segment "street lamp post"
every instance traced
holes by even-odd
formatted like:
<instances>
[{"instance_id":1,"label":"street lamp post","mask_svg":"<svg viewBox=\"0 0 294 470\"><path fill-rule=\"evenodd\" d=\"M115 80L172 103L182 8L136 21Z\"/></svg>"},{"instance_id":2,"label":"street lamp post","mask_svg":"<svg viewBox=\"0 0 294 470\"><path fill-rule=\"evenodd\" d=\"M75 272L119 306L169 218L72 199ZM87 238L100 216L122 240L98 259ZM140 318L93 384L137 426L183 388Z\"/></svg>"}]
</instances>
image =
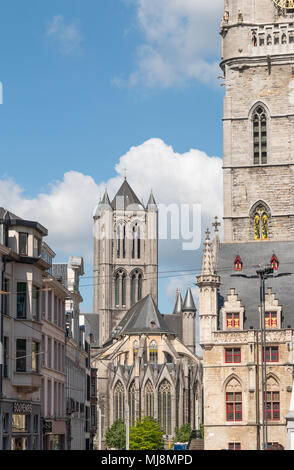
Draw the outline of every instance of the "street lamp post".
<instances>
[{"instance_id":1,"label":"street lamp post","mask_svg":"<svg viewBox=\"0 0 294 470\"><path fill-rule=\"evenodd\" d=\"M267 266L261 267L256 271L256 272L260 279L260 321L261 343L261 348L262 382L262 418L263 440L263 450L267 450L268 444L268 435L267 412L266 408L267 400L267 391L266 368L266 336L265 313L265 279L267 279L269 274L273 274L273 269L271 266Z\"/></svg>"}]
</instances>

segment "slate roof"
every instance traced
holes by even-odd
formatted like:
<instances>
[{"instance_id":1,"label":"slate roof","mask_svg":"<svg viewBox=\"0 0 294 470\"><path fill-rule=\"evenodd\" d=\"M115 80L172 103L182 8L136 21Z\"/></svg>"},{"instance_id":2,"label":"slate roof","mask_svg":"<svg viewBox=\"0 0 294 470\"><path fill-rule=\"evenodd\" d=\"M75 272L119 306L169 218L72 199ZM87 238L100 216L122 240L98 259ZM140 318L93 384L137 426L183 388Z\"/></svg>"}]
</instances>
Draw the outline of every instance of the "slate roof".
<instances>
[{"instance_id":1,"label":"slate roof","mask_svg":"<svg viewBox=\"0 0 294 470\"><path fill-rule=\"evenodd\" d=\"M98 347L99 345L98 341L99 335L99 315L95 314L91 313L93 314L83 314L84 316L88 321L90 325L90 330L93 337L92 347Z\"/></svg>"},{"instance_id":2,"label":"slate roof","mask_svg":"<svg viewBox=\"0 0 294 470\"><path fill-rule=\"evenodd\" d=\"M125 209L134 210L145 210L142 204L130 186L126 179L125 179L122 185L118 191L111 204L113 209L122 210L127 210Z\"/></svg>"},{"instance_id":3,"label":"slate roof","mask_svg":"<svg viewBox=\"0 0 294 470\"><path fill-rule=\"evenodd\" d=\"M182 340L183 333L182 328L182 318L181 314L164 314L163 317L165 322L169 329L175 333L180 340Z\"/></svg>"},{"instance_id":4,"label":"slate roof","mask_svg":"<svg viewBox=\"0 0 294 470\"><path fill-rule=\"evenodd\" d=\"M5 216L5 220L12 220L16 219L21 220L20 217L19 217L2 207L0 207L0 220L3 220Z\"/></svg>"},{"instance_id":5,"label":"slate roof","mask_svg":"<svg viewBox=\"0 0 294 470\"><path fill-rule=\"evenodd\" d=\"M4 208L2 206L0 209L0 220L4 221L7 225L8 224L12 226L20 226L31 227L39 231L43 236L47 236L49 231L38 222L23 219L8 211Z\"/></svg>"},{"instance_id":6,"label":"slate roof","mask_svg":"<svg viewBox=\"0 0 294 470\"><path fill-rule=\"evenodd\" d=\"M119 336L123 334L157 333L164 334L175 334L175 332L170 329L165 320L163 315L159 311L153 299L151 293L143 299L131 307L117 327L114 332L114 336Z\"/></svg>"},{"instance_id":7,"label":"slate roof","mask_svg":"<svg viewBox=\"0 0 294 470\"><path fill-rule=\"evenodd\" d=\"M217 272L221 280L221 284L219 290L218 301L219 311L224 304L231 289L234 287L242 306L245 308L244 329L259 329L259 313L258 308L260 304L259 278L256 273L259 264L264 265L269 265L273 254L275 254L279 262L279 268L265 282L265 290L271 288L280 306L282 306L282 317L281 328L294 328L294 241L274 242L269 242L231 243L220 243L219 250ZM234 272L234 262L237 255L239 255L243 264L242 272Z\"/></svg>"}]
</instances>

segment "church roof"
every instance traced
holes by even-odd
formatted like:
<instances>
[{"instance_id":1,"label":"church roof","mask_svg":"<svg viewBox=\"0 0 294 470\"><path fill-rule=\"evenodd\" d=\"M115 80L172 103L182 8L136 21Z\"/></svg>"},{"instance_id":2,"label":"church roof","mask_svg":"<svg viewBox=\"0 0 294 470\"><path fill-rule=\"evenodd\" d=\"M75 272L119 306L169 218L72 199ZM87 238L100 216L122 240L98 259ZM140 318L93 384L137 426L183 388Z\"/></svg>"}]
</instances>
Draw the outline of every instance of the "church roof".
<instances>
[{"instance_id":1,"label":"church roof","mask_svg":"<svg viewBox=\"0 0 294 470\"><path fill-rule=\"evenodd\" d=\"M159 311L155 303L151 294L150 294L134 305L130 309L114 331L114 336L120 336L124 334L139 334L143 333L164 334L175 334L167 325L162 315Z\"/></svg>"},{"instance_id":2,"label":"church roof","mask_svg":"<svg viewBox=\"0 0 294 470\"><path fill-rule=\"evenodd\" d=\"M142 204L125 178L122 185L116 194L111 204L113 209L122 210L127 210L125 209L134 210L145 210Z\"/></svg>"},{"instance_id":3,"label":"church roof","mask_svg":"<svg viewBox=\"0 0 294 470\"><path fill-rule=\"evenodd\" d=\"M269 241L265 242L231 243L220 243L217 272L219 272L221 283L219 290L218 301L219 311L226 301L231 289L234 289L242 306L245 308L244 329L259 329L259 321L260 287L259 278L256 273L259 264L266 265L270 264L273 253L275 254L279 262L279 267L265 282L265 293L269 287L278 301L278 305L282 307L282 317L281 328L294 328L294 307L293 296L294 274L294 241L290 241L272 242ZM234 267L234 260L238 254L243 263L241 272L235 272Z\"/></svg>"}]
</instances>

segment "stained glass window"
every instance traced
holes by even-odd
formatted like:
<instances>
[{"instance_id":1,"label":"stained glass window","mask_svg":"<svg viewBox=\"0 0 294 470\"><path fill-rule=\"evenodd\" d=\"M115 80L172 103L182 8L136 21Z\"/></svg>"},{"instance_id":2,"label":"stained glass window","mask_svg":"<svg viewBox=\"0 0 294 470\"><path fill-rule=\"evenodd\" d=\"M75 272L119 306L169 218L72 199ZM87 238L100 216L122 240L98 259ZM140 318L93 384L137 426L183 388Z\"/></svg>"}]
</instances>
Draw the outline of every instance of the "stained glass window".
<instances>
[{"instance_id":1,"label":"stained glass window","mask_svg":"<svg viewBox=\"0 0 294 470\"><path fill-rule=\"evenodd\" d=\"M167 435L171 435L171 386L167 380L164 380L161 384L159 388L158 395L158 412L159 422L162 428Z\"/></svg>"},{"instance_id":2,"label":"stained glass window","mask_svg":"<svg viewBox=\"0 0 294 470\"><path fill-rule=\"evenodd\" d=\"M253 130L254 152L254 165L264 164L268 163L267 162L267 118L265 110L262 106L258 106L255 111L253 118Z\"/></svg>"},{"instance_id":3,"label":"stained glass window","mask_svg":"<svg viewBox=\"0 0 294 470\"><path fill-rule=\"evenodd\" d=\"M118 382L115 387L114 392L114 416L115 420L124 419L125 413L125 395L124 388L121 382Z\"/></svg>"},{"instance_id":4,"label":"stained glass window","mask_svg":"<svg viewBox=\"0 0 294 470\"><path fill-rule=\"evenodd\" d=\"M277 328L278 326L277 312L266 312L265 315L265 327L268 328Z\"/></svg>"},{"instance_id":5,"label":"stained glass window","mask_svg":"<svg viewBox=\"0 0 294 470\"><path fill-rule=\"evenodd\" d=\"M227 329L239 329L240 327L240 314L238 313L227 313L226 316L226 323Z\"/></svg>"},{"instance_id":6,"label":"stained glass window","mask_svg":"<svg viewBox=\"0 0 294 470\"><path fill-rule=\"evenodd\" d=\"M154 415L154 390L152 385L150 381L148 381L145 387L145 415L153 417Z\"/></svg>"},{"instance_id":7,"label":"stained glass window","mask_svg":"<svg viewBox=\"0 0 294 470\"><path fill-rule=\"evenodd\" d=\"M269 226L268 215L263 206L258 206L255 213L254 218L254 239L257 240L268 240L269 232Z\"/></svg>"},{"instance_id":8,"label":"stained glass window","mask_svg":"<svg viewBox=\"0 0 294 470\"><path fill-rule=\"evenodd\" d=\"M158 347L156 342L154 341L153 340L150 344L149 350L149 354L150 362L153 363L157 363L158 359Z\"/></svg>"}]
</instances>

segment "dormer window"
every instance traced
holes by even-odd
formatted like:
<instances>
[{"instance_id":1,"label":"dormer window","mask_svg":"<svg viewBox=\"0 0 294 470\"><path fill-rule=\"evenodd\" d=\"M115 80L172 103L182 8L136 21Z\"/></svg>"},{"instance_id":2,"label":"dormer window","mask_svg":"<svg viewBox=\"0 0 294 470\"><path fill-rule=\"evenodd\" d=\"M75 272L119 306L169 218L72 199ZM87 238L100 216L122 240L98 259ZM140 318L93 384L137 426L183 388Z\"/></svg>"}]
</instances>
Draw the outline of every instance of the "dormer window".
<instances>
[{"instance_id":1,"label":"dormer window","mask_svg":"<svg viewBox=\"0 0 294 470\"><path fill-rule=\"evenodd\" d=\"M237 256L234 263L234 270L237 271L242 271L243 264L240 257L238 256Z\"/></svg>"},{"instance_id":2,"label":"dormer window","mask_svg":"<svg viewBox=\"0 0 294 470\"><path fill-rule=\"evenodd\" d=\"M275 254L274 253L271 259L271 266L274 270L278 270L279 264L279 262Z\"/></svg>"},{"instance_id":3,"label":"dormer window","mask_svg":"<svg viewBox=\"0 0 294 470\"><path fill-rule=\"evenodd\" d=\"M266 312L265 315L265 327L270 329L273 328L278 328L278 317L277 312Z\"/></svg>"},{"instance_id":4,"label":"dormer window","mask_svg":"<svg viewBox=\"0 0 294 470\"><path fill-rule=\"evenodd\" d=\"M20 232L19 235L19 254L25 256L29 255L28 254L28 235L29 234Z\"/></svg>"},{"instance_id":5,"label":"dormer window","mask_svg":"<svg viewBox=\"0 0 294 470\"><path fill-rule=\"evenodd\" d=\"M226 325L227 329L240 329L240 314L239 312L237 313L227 313L226 316Z\"/></svg>"}]
</instances>

